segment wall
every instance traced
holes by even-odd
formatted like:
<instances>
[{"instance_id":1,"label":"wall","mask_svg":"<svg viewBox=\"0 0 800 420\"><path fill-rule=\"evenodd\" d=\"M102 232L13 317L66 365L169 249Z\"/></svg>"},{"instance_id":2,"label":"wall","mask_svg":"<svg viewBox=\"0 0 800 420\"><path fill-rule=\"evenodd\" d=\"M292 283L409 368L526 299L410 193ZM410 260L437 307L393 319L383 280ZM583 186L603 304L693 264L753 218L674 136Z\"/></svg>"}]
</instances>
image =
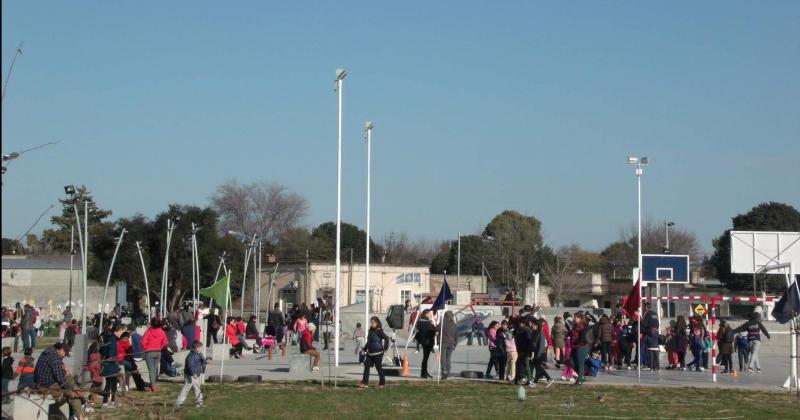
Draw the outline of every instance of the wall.
<instances>
[{"instance_id":1,"label":"wall","mask_svg":"<svg viewBox=\"0 0 800 420\"><path fill-rule=\"evenodd\" d=\"M68 303L69 297L69 270L57 269L2 269L2 303L7 306L11 306L18 302L35 306L41 306L54 314L59 314ZM79 315L79 308L83 308L82 295L82 270L73 270L73 314ZM104 287L91 281L87 291L90 311L97 312L101 301ZM115 299L115 290L110 288L108 298L110 302Z\"/></svg>"}]
</instances>

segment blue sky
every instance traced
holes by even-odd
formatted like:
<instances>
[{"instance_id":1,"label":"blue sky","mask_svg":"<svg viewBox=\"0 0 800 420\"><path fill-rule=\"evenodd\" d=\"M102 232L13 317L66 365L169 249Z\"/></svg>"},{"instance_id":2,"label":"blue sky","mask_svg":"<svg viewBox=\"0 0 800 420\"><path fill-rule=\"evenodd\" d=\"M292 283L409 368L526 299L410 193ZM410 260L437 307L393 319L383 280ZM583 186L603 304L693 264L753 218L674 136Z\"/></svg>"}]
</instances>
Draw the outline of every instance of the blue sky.
<instances>
[{"instance_id":1,"label":"blue sky","mask_svg":"<svg viewBox=\"0 0 800 420\"><path fill-rule=\"evenodd\" d=\"M3 177L2 233L5 238L20 236L42 211L62 195L65 183L87 184L101 205L124 217L140 212L151 217L172 202L204 205L217 186L225 180L282 182L307 198L310 204L309 227L335 216L336 95L333 90L334 69L344 67L349 73L344 86L344 135L343 216L346 221L364 224L366 153L362 130L366 120L373 120L373 229L378 240L389 231L407 232L411 238L440 239L477 231L502 209L515 209L541 218L546 241L554 246L574 243L600 250L635 220L635 175L624 159L629 153L651 157L644 179L644 216L658 221L667 217L697 234L707 251L711 240L729 226L731 217L767 200L800 206L800 2L548 2L237 2L235 7L218 2L30 2L2 1L2 69L4 77L18 42L25 41L25 53L17 62L3 107L3 153L58 139L62 143L22 156Z\"/></svg>"}]
</instances>

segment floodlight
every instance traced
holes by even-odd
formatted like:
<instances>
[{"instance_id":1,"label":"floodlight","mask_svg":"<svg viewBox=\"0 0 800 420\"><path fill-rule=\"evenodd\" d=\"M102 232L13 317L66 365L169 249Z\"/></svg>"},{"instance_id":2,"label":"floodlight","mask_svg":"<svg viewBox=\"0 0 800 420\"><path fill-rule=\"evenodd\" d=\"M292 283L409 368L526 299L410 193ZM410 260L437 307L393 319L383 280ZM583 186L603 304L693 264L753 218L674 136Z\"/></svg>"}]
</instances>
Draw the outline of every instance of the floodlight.
<instances>
[{"instance_id":1,"label":"floodlight","mask_svg":"<svg viewBox=\"0 0 800 420\"><path fill-rule=\"evenodd\" d=\"M675 225L675 222L667 222L667 226L671 227Z\"/></svg>"},{"instance_id":2,"label":"floodlight","mask_svg":"<svg viewBox=\"0 0 800 420\"><path fill-rule=\"evenodd\" d=\"M639 160L639 161L642 165L646 165L650 162L649 161L648 157L641 157Z\"/></svg>"},{"instance_id":3,"label":"floodlight","mask_svg":"<svg viewBox=\"0 0 800 420\"><path fill-rule=\"evenodd\" d=\"M68 185L63 187L66 194L70 195L74 195L75 193L75 189L74 185Z\"/></svg>"},{"instance_id":4,"label":"floodlight","mask_svg":"<svg viewBox=\"0 0 800 420\"><path fill-rule=\"evenodd\" d=\"M639 161L640 160L636 157L629 156L627 159L627 163L630 164L637 164Z\"/></svg>"},{"instance_id":5,"label":"floodlight","mask_svg":"<svg viewBox=\"0 0 800 420\"><path fill-rule=\"evenodd\" d=\"M344 79L347 74L345 70L343 69L337 69L336 72L336 81Z\"/></svg>"},{"instance_id":6,"label":"floodlight","mask_svg":"<svg viewBox=\"0 0 800 420\"><path fill-rule=\"evenodd\" d=\"M365 123L365 130L372 130L370 129L374 128L374 123L370 121L369 121Z\"/></svg>"}]
</instances>

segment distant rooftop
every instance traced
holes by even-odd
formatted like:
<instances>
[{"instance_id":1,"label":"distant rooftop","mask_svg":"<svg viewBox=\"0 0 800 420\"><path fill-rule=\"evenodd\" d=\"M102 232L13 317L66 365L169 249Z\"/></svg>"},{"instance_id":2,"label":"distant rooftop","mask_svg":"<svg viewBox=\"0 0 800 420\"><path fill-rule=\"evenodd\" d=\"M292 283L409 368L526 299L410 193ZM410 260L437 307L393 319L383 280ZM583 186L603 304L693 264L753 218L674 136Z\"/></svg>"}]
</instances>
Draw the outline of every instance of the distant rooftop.
<instances>
[{"instance_id":1,"label":"distant rooftop","mask_svg":"<svg viewBox=\"0 0 800 420\"><path fill-rule=\"evenodd\" d=\"M42 256L34 257L2 256L2 269L20 269L25 270L30 269L69 270L69 256ZM80 270L80 255L74 260L74 269Z\"/></svg>"}]
</instances>

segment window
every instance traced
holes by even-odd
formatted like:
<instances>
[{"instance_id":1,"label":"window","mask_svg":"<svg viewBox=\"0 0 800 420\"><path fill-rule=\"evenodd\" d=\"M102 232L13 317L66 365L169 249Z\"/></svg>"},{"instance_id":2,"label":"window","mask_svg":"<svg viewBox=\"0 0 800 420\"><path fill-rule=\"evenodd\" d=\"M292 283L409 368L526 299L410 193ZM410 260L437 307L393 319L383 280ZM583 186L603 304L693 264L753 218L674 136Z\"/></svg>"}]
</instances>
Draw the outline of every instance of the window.
<instances>
[{"instance_id":1,"label":"window","mask_svg":"<svg viewBox=\"0 0 800 420\"><path fill-rule=\"evenodd\" d=\"M365 301L365 293L364 289L357 289L355 293L355 303L360 303Z\"/></svg>"},{"instance_id":2,"label":"window","mask_svg":"<svg viewBox=\"0 0 800 420\"><path fill-rule=\"evenodd\" d=\"M401 290L400 293L400 300L401 304L405 304L406 300L410 300L413 304L413 295L411 290Z\"/></svg>"},{"instance_id":3,"label":"window","mask_svg":"<svg viewBox=\"0 0 800 420\"><path fill-rule=\"evenodd\" d=\"M421 277L420 273L402 273L396 277L396 284L421 284Z\"/></svg>"}]
</instances>

